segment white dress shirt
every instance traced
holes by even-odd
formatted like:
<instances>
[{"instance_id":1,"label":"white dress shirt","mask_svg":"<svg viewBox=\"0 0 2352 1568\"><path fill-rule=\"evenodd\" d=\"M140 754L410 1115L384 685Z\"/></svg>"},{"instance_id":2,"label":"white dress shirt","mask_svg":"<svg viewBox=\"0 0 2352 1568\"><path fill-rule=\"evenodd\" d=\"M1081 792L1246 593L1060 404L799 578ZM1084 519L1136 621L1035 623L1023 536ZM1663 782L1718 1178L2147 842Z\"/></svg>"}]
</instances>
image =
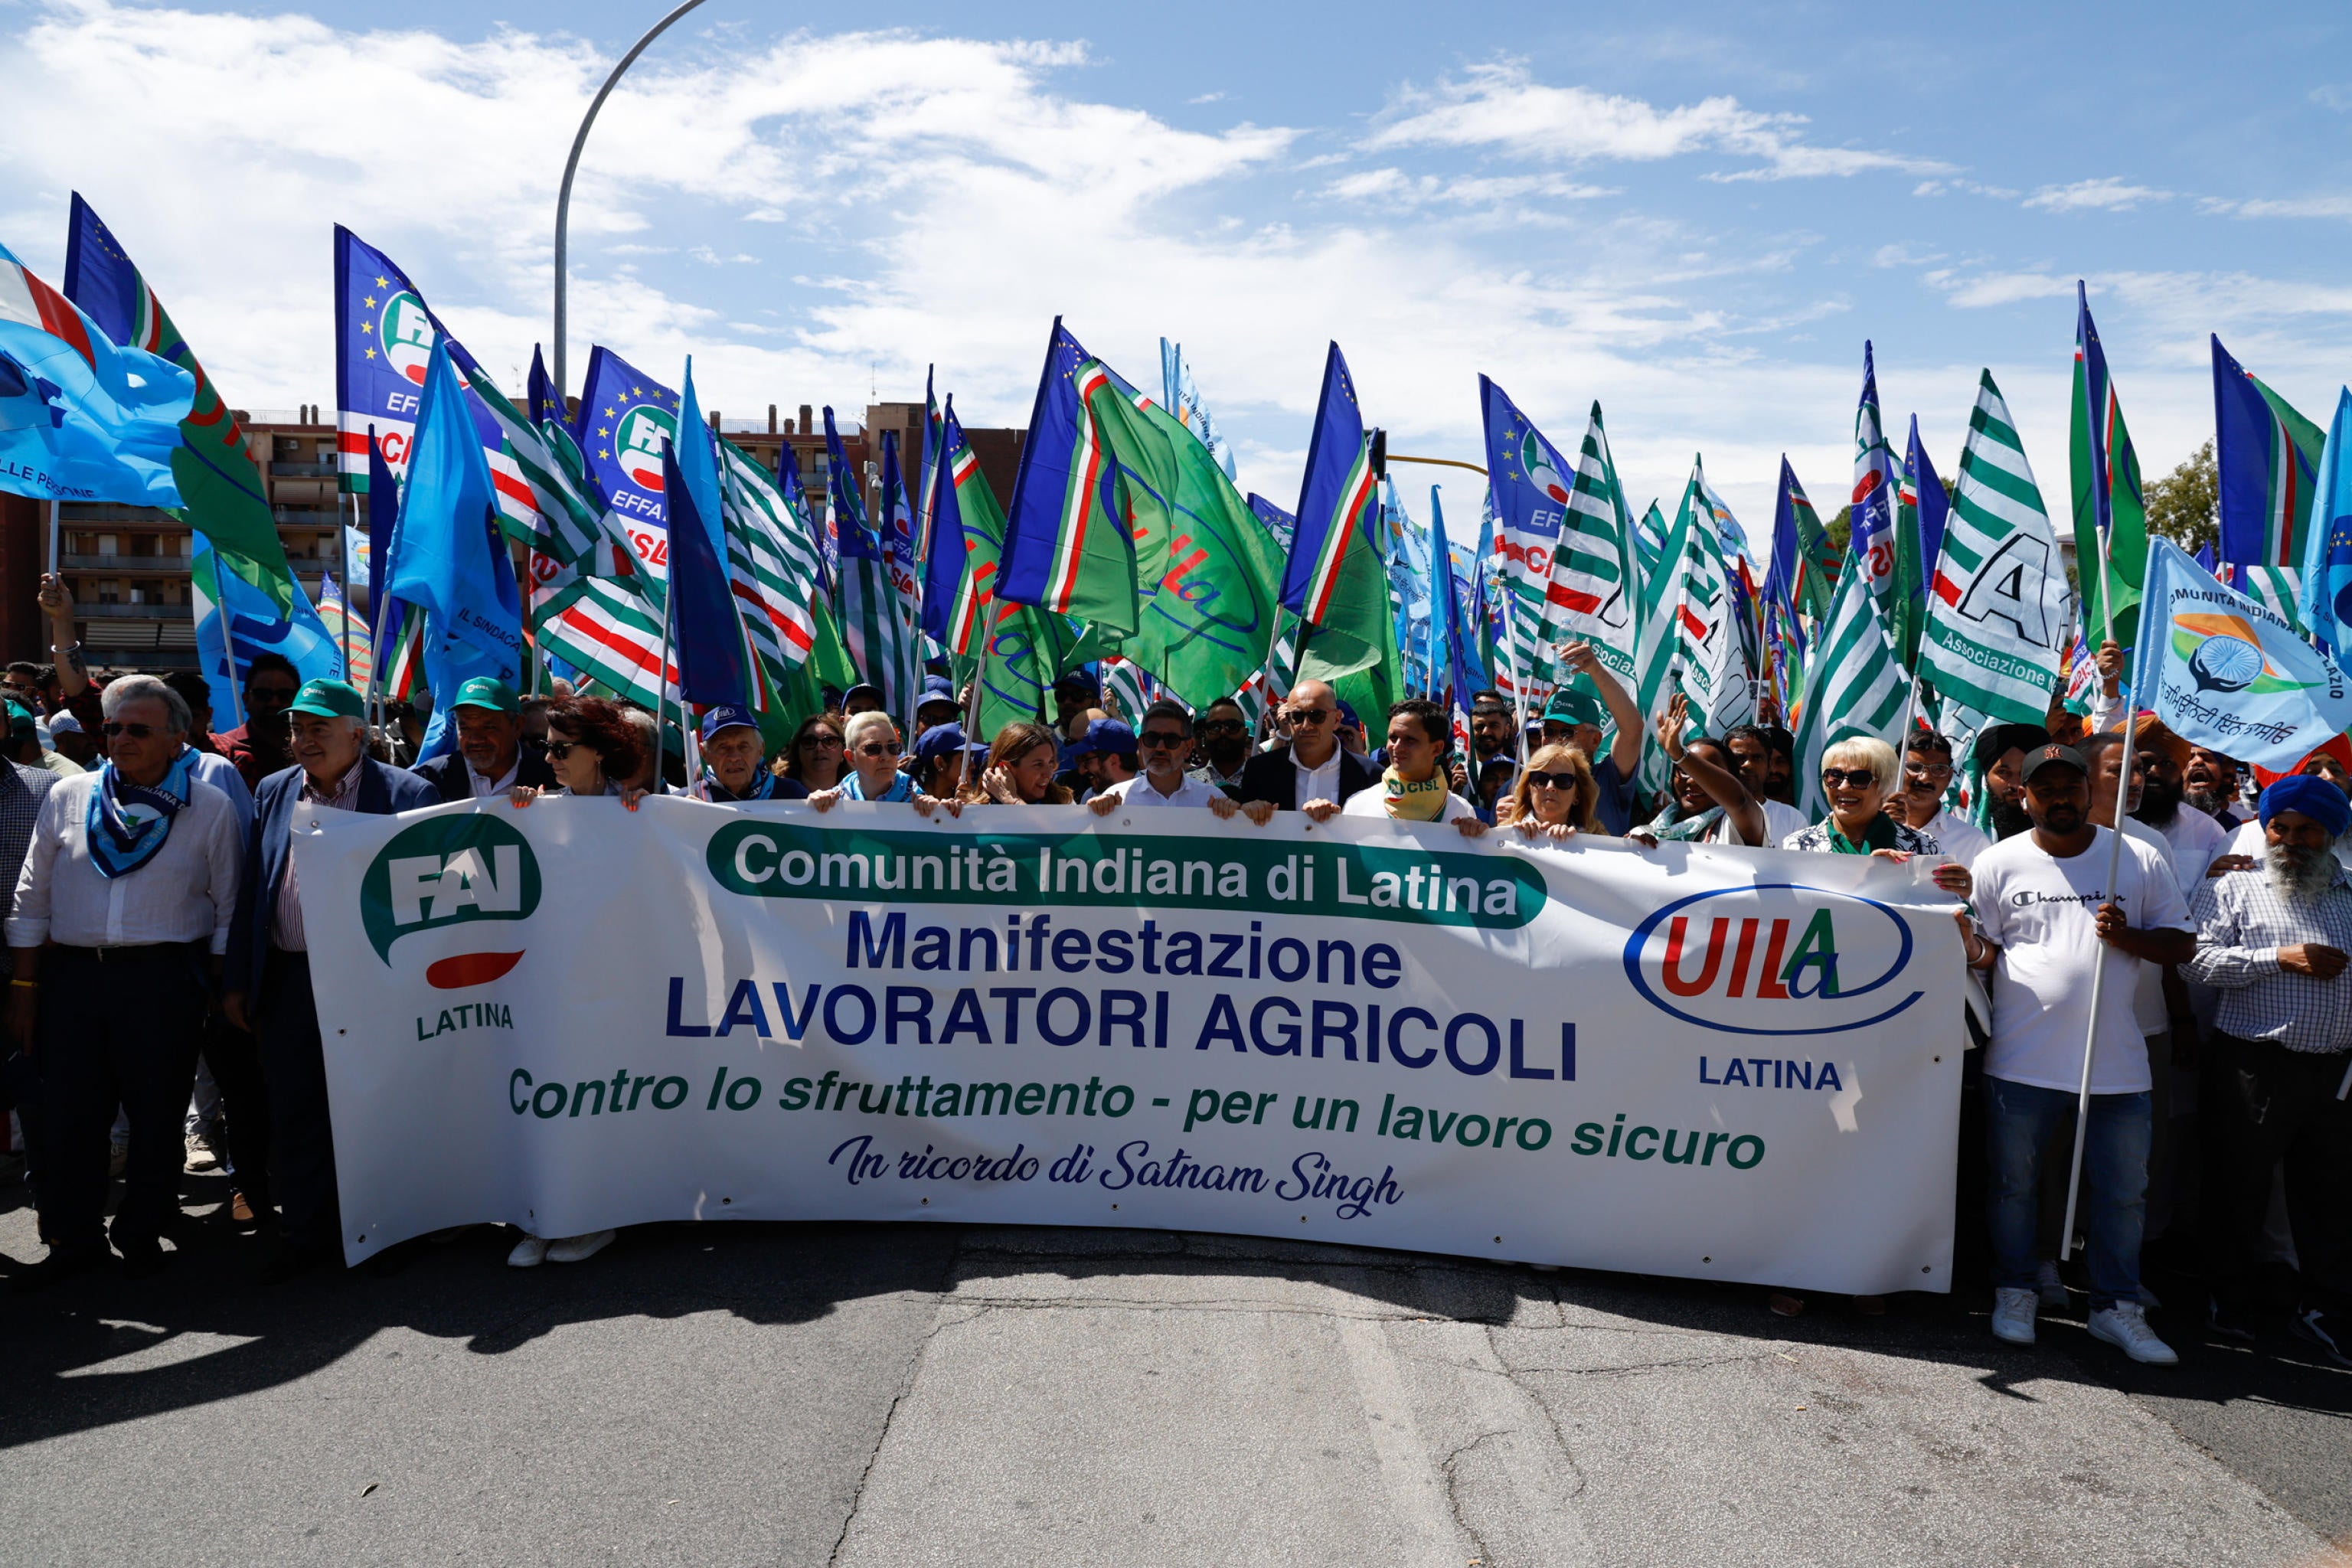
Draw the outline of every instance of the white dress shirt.
<instances>
[{"instance_id":1,"label":"white dress shirt","mask_svg":"<svg viewBox=\"0 0 2352 1568\"><path fill-rule=\"evenodd\" d=\"M1311 769L1299 762L1295 747L1290 754L1296 775L1295 806L1301 809L1315 800L1328 800L1339 805L1340 760L1345 748L1336 745L1324 765Z\"/></svg>"},{"instance_id":2,"label":"white dress shirt","mask_svg":"<svg viewBox=\"0 0 2352 1568\"><path fill-rule=\"evenodd\" d=\"M521 752L518 750L515 761L499 778L492 779L475 771L468 761L464 763L472 798L479 799L507 795L516 783Z\"/></svg>"},{"instance_id":3,"label":"white dress shirt","mask_svg":"<svg viewBox=\"0 0 2352 1568\"><path fill-rule=\"evenodd\" d=\"M192 777L190 801L175 816L163 847L139 870L110 880L96 868L87 844L87 815L100 775L91 773L62 779L47 793L16 886L7 925L8 946L35 949L47 940L72 946L104 947L208 941L212 953L226 952L243 856L236 805L219 788Z\"/></svg>"},{"instance_id":4,"label":"white dress shirt","mask_svg":"<svg viewBox=\"0 0 2352 1568\"><path fill-rule=\"evenodd\" d=\"M273 914L272 942L279 950L291 952L307 952L307 932L302 912L295 860L290 845ZM321 792L306 773L298 798L299 803L322 805L344 811L356 810L365 758L357 759L339 780L332 794Z\"/></svg>"},{"instance_id":5,"label":"white dress shirt","mask_svg":"<svg viewBox=\"0 0 2352 1568\"><path fill-rule=\"evenodd\" d=\"M1227 798L1222 790L1198 778L1183 775L1174 795L1164 795L1146 773L1107 787L1101 794L1130 806L1162 807L1207 807L1212 801Z\"/></svg>"},{"instance_id":6,"label":"white dress shirt","mask_svg":"<svg viewBox=\"0 0 2352 1568\"><path fill-rule=\"evenodd\" d=\"M1965 868L1972 868L1977 857L1991 845L1992 839L1970 823L1944 807L1920 831L1937 843L1942 852Z\"/></svg>"}]
</instances>

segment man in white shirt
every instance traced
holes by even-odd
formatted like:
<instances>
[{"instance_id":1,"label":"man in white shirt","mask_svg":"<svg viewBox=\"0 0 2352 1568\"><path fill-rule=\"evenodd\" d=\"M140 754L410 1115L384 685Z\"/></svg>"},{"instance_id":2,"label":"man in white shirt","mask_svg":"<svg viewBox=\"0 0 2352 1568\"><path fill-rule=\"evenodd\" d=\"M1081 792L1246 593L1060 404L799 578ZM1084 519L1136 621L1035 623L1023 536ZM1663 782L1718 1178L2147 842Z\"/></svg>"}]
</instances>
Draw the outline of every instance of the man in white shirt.
<instances>
[{"instance_id":1,"label":"man in white shirt","mask_svg":"<svg viewBox=\"0 0 2352 1568\"><path fill-rule=\"evenodd\" d=\"M2091 1103L2084 1163L2093 1334L2148 1364L2172 1364L2179 1358L2148 1329L2139 1300L2138 1269L2150 1122L2148 1053L2129 1002L2143 964L2184 963L2195 951L2194 927L2168 863L2146 842L2100 827L2091 819L2091 766L2078 751L2051 743L2035 750L2024 762L2024 803L2034 827L1985 850L1973 868L1982 935L1966 943L1969 966L1993 972L1993 1030L1985 1063L1990 1228L1995 1276L1994 1333L2010 1343L2032 1344L2034 1335L2038 1190L2043 1150L2074 1116L2086 1041L2093 1041L2092 991L2101 991L2091 1061Z\"/></svg>"},{"instance_id":2,"label":"man in white shirt","mask_svg":"<svg viewBox=\"0 0 2352 1568\"><path fill-rule=\"evenodd\" d=\"M1290 737L1284 743L1251 758L1244 765L1239 796L1250 819L1262 826L1279 809L1304 809L1318 802L1337 807L1360 790L1378 783L1378 773L1365 759L1339 745L1340 707L1335 689L1320 679L1305 679L1294 686L1282 707Z\"/></svg>"},{"instance_id":3,"label":"man in white shirt","mask_svg":"<svg viewBox=\"0 0 2352 1568\"><path fill-rule=\"evenodd\" d=\"M1445 710L1425 699L1407 699L1391 706L1386 733L1389 764L1375 785L1352 795L1336 814L1386 820L1453 823L1465 837L1477 837L1488 829L1470 802L1451 790L1444 763L1451 750L1451 726ZM1326 821L1336 812L1328 800L1311 803L1303 809L1313 821Z\"/></svg>"},{"instance_id":4,"label":"man in white shirt","mask_svg":"<svg viewBox=\"0 0 2352 1568\"><path fill-rule=\"evenodd\" d=\"M1202 779L1186 774L1184 765L1192 745L1191 715L1178 703L1164 699L1153 703L1142 716L1139 744L1144 770L1140 774L1108 785L1086 803L1097 816L1106 816L1122 805L1139 807L1206 807L1223 819L1235 815L1241 808L1219 788Z\"/></svg>"},{"instance_id":5,"label":"man in white shirt","mask_svg":"<svg viewBox=\"0 0 2352 1568\"><path fill-rule=\"evenodd\" d=\"M1954 773L1950 740L1926 728L1914 728L1903 757L1901 791L1888 807L1907 826L1935 840L1941 851L1965 868L1972 868L1977 858L1992 841L1970 823L1950 812L1943 804Z\"/></svg>"},{"instance_id":6,"label":"man in white shirt","mask_svg":"<svg viewBox=\"0 0 2352 1568\"><path fill-rule=\"evenodd\" d=\"M511 687L491 677L477 677L461 685L449 705L457 741L454 751L419 763L412 771L432 784L441 803L506 796L517 784L547 790L556 783L545 758L523 748L520 699Z\"/></svg>"},{"instance_id":7,"label":"man in white shirt","mask_svg":"<svg viewBox=\"0 0 2352 1568\"><path fill-rule=\"evenodd\" d=\"M2186 804L2186 769L2191 749L2151 714L2139 717L2135 743L2135 756L2147 759L2134 817L2162 835L2170 850L2185 895L2203 880L2211 861L2226 851L2230 832L2210 816Z\"/></svg>"},{"instance_id":8,"label":"man in white shirt","mask_svg":"<svg viewBox=\"0 0 2352 1568\"><path fill-rule=\"evenodd\" d=\"M60 780L45 799L15 891L6 933L15 965L10 989L9 1028L17 1048L42 1058L47 1105L41 1200L51 1249L40 1264L16 1276L16 1289L37 1289L109 1260L104 1216L110 1131L120 1105L131 1117L126 1189L111 1227L128 1277L149 1275L163 1266L160 1237L177 1221L177 1182L185 1157L181 1123L192 1087L211 971L227 946L242 855L237 809L223 792L195 777L194 753L182 743L192 721L185 700L155 677L127 676L110 684L100 698L112 767Z\"/></svg>"}]
</instances>

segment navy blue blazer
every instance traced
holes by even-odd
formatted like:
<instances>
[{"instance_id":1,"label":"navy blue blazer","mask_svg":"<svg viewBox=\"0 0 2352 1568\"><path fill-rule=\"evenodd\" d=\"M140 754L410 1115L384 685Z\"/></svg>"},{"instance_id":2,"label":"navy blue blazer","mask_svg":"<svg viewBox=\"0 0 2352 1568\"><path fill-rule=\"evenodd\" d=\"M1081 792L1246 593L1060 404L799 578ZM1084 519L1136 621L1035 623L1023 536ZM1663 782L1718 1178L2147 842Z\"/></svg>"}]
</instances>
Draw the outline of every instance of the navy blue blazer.
<instances>
[{"instance_id":1,"label":"navy blue blazer","mask_svg":"<svg viewBox=\"0 0 2352 1568\"><path fill-rule=\"evenodd\" d=\"M297 764L267 776L256 792L256 829L249 837L224 972L225 989L244 992L249 1001L257 995L275 919L277 900L290 851L290 822L303 786L304 771ZM362 757L356 811L365 815L388 815L441 805L434 785L412 773Z\"/></svg>"}]
</instances>

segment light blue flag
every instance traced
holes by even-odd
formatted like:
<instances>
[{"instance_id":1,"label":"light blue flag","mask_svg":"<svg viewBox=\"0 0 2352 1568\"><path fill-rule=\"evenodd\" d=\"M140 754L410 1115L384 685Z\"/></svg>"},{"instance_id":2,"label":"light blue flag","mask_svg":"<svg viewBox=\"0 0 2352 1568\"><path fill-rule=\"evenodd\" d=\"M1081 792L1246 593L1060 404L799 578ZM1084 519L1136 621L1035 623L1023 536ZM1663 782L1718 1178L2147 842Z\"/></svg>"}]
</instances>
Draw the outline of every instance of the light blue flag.
<instances>
[{"instance_id":1,"label":"light blue flag","mask_svg":"<svg viewBox=\"0 0 2352 1568\"><path fill-rule=\"evenodd\" d=\"M2316 474L2299 592L2301 616L2311 635L2339 659L2345 656L2345 627L2352 622L2352 389L2341 389Z\"/></svg>"},{"instance_id":2,"label":"light blue flag","mask_svg":"<svg viewBox=\"0 0 2352 1568\"><path fill-rule=\"evenodd\" d=\"M516 685L522 667L521 609L512 563L498 531L496 499L488 460L444 337L431 350L395 529L386 550L383 593L425 610L425 663L427 684L439 700L419 758L439 756L453 742L447 701L465 680L483 675Z\"/></svg>"},{"instance_id":3,"label":"light blue flag","mask_svg":"<svg viewBox=\"0 0 2352 1568\"><path fill-rule=\"evenodd\" d=\"M2274 771L2290 771L2322 743L2352 728L2352 683L2331 655L2303 641L2289 622L2256 601L2219 584L2175 544L2150 537L2141 622L2130 674L2130 689L2171 731L2188 742Z\"/></svg>"},{"instance_id":4,"label":"light blue flag","mask_svg":"<svg viewBox=\"0 0 2352 1568\"><path fill-rule=\"evenodd\" d=\"M182 445L180 422L190 411L196 387L193 374L146 351L116 345L89 317L0 246L0 490L47 500L103 502L168 508L183 504L170 460Z\"/></svg>"},{"instance_id":5,"label":"light blue flag","mask_svg":"<svg viewBox=\"0 0 2352 1568\"><path fill-rule=\"evenodd\" d=\"M200 532L192 534L191 584L200 669L213 688L215 713L240 725L247 720L240 706L244 684L255 656L266 652L282 655L294 665L299 681L346 679L342 650L295 577L295 604L289 616L269 595L234 572L221 571L208 541Z\"/></svg>"}]
</instances>

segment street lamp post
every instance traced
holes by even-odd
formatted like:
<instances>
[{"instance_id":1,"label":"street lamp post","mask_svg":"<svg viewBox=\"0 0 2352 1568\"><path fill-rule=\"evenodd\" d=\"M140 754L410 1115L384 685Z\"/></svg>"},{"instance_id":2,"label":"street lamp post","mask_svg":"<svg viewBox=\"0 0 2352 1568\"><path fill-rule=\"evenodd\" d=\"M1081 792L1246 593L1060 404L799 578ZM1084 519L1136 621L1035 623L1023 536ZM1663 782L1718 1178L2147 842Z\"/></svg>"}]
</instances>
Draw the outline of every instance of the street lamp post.
<instances>
[{"instance_id":1,"label":"street lamp post","mask_svg":"<svg viewBox=\"0 0 2352 1568\"><path fill-rule=\"evenodd\" d=\"M556 407L562 410L567 385L567 308L568 211L573 181L587 137L599 111L618 81L653 41L686 14L699 5L703 0L684 0L645 33L613 68L587 109L572 145L561 184L554 227L552 350L552 377Z\"/></svg>"}]
</instances>

